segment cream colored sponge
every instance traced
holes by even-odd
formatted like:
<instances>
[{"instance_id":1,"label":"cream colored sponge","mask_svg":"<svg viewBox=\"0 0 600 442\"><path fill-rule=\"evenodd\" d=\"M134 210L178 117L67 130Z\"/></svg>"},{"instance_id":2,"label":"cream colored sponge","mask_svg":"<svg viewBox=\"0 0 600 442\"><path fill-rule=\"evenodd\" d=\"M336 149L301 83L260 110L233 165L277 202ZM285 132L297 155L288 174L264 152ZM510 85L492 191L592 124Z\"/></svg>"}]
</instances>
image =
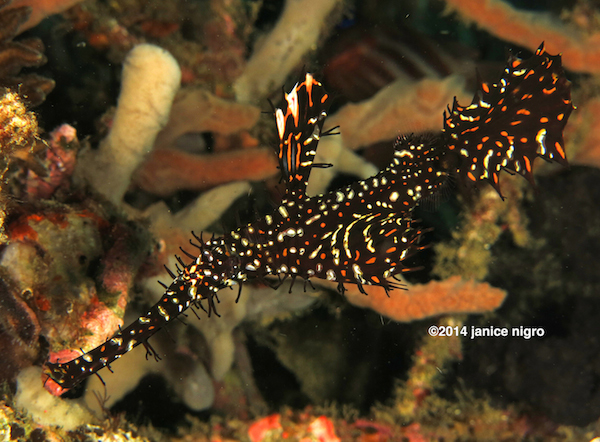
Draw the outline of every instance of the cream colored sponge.
<instances>
[{"instance_id":1,"label":"cream colored sponge","mask_svg":"<svg viewBox=\"0 0 600 442\"><path fill-rule=\"evenodd\" d=\"M85 169L81 171L94 188L116 204L120 203L130 183L131 175L147 153L152 150L156 136L167 122L174 97L180 86L181 72L178 63L170 53L160 47L148 44L142 44L133 48L124 61L121 90L111 130L107 138L101 142L98 151L89 152L80 159L80 166Z\"/></svg>"},{"instance_id":2,"label":"cream colored sponge","mask_svg":"<svg viewBox=\"0 0 600 442\"><path fill-rule=\"evenodd\" d=\"M25 410L32 418L36 423L46 426L59 426L68 431L74 430L79 426L97 422L97 419L84 407L77 400L67 400L54 396L44 389L40 367L31 366L21 371L17 379L17 392L15 396L15 401L17 406Z\"/></svg>"}]
</instances>

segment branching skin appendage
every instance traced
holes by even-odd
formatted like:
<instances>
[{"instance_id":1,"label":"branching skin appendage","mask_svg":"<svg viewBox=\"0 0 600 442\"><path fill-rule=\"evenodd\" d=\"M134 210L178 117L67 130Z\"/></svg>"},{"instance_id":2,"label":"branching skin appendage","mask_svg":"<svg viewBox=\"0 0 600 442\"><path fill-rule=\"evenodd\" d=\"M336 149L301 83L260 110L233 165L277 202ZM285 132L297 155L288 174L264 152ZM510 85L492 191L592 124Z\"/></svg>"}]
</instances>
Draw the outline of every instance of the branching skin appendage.
<instances>
[{"instance_id":1,"label":"branching skin appendage","mask_svg":"<svg viewBox=\"0 0 600 442\"><path fill-rule=\"evenodd\" d=\"M406 270L401 261L423 248L418 244L423 232L412 218L414 209L422 199L437 195L451 174L472 183L487 181L500 193L499 174L502 169L521 174L533 183L533 163L536 156L567 165L562 133L573 107L570 96L570 84L564 75L559 56L549 56L542 45L531 58L524 61L511 55L501 79L495 84L482 82L471 104L464 107L455 102L444 116L444 130L438 135L401 137L396 143L392 163L375 176L323 195L309 198L305 192L311 169L320 165L313 163L319 141L329 106L329 97L322 85L309 74L285 96L285 109L275 109L275 116L279 140L278 157L286 192L280 206L271 214L223 237L206 240L196 237L198 254L190 264L182 264L160 301L143 316L98 347L66 363L46 363L46 372L61 392L72 387L117 359L139 344L145 345L149 354L158 357L147 340L189 307L200 307L210 312L214 310L214 297L220 289L250 280L273 276L309 279L314 277L338 282L338 289L343 292L345 283L356 284L363 293L366 285L382 286L386 291L401 287L390 279Z\"/></svg>"}]
</instances>

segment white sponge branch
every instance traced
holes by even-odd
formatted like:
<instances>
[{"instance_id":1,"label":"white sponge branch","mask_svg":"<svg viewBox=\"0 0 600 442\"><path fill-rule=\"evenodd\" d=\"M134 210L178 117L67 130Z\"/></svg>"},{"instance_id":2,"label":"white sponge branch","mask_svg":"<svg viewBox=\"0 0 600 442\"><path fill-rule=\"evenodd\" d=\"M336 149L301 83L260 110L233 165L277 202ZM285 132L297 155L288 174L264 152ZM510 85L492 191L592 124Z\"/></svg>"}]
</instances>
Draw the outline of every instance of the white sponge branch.
<instances>
[{"instance_id":1,"label":"white sponge branch","mask_svg":"<svg viewBox=\"0 0 600 442\"><path fill-rule=\"evenodd\" d=\"M110 134L101 143L98 150L83 155L78 162L79 174L84 176L97 191L116 204L120 204L130 182L132 174L144 157L153 147L157 134L167 123L172 103L181 81L181 73L178 63L170 53L159 47L148 44L142 44L133 48L126 58L123 69L121 90Z\"/></svg>"},{"instance_id":2,"label":"white sponge branch","mask_svg":"<svg viewBox=\"0 0 600 442\"><path fill-rule=\"evenodd\" d=\"M317 42L326 21L336 5L341 4L342 0L287 0L282 15L274 29L264 39L260 47L256 48L247 64L243 73L236 81L234 85L237 101L242 102L253 102L262 100L275 88L280 87L285 81L290 72L295 69L306 53L310 50L316 48Z\"/></svg>"}]
</instances>

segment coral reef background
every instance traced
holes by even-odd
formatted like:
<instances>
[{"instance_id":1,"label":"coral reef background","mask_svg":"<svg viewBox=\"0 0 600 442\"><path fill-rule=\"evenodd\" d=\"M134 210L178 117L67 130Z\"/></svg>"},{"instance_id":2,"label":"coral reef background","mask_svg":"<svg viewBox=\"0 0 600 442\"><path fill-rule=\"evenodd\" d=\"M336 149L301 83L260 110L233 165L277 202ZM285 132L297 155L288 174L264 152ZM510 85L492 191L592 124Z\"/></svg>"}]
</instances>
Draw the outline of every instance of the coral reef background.
<instances>
[{"instance_id":1,"label":"coral reef background","mask_svg":"<svg viewBox=\"0 0 600 442\"><path fill-rule=\"evenodd\" d=\"M0 380L4 383L0 410L0 440L78 439L204 441L586 440L600 437L600 324L600 205L600 81L599 70L600 8L589 0L526 2L450 0L371 1L221 0L32 1L0 2L0 88L0 226ZM188 317L151 339L163 361L147 361L141 348L127 355L107 373L60 398L51 397L43 388L39 367L47 358L65 360L95 346L156 301L162 290L155 280L169 281L161 266L189 242L190 230L221 234L270 211L282 194L273 146L276 134L268 100L280 101L282 85L292 85L303 68L316 73L336 99L327 127L340 126L341 136L323 138L317 160L335 167L313 171L309 192L318 193L371 174L388 163L394 138L403 133L442 129L442 113L455 96L464 104L472 97L477 75L493 81L503 69L506 48L528 55L544 40L549 53L562 52L576 107L565 133L570 170L540 166L535 190L519 177L503 177L503 202L491 188L468 189L455 182L444 197L419 209L423 225L434 228L425 241L431 246L406 264L418 270L406 274L407 291L386 295L370 287L368 298L350 287L345 299L327 284L283 286L277 290L258 284L244 286L238 303L236 290L220 294L219 317ZM471 327L521 327L543 327L544 337L470 338ZM428 336L431 325L454 331L452 337ZM39 411L60 404L62 410L45 420L38 419Z\"/></svg>"}]
</instances>

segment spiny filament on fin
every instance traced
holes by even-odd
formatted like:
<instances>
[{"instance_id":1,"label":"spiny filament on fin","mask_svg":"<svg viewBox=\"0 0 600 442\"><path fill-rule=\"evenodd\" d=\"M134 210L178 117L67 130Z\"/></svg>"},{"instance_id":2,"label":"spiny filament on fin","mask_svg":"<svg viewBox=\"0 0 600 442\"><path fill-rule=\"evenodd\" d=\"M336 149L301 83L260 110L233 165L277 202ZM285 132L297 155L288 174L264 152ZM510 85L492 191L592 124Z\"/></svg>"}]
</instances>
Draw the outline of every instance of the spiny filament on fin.
<instances>
[{"instance_id":1,"label":"spiny filament on fin","mask_svg":"<svg viewBox=\"0 0 600 442\"><path fill-rule=\"evenodd\" d=\"M542 45L531 59L525 60L510 56L503 78L496 84L482 83L470 106L462 107L456 101L445 116L443 133L435 135L407 136L397 139L391 164L375 176L319 196L309 197L304 193L311 169L318 144L329 106L329 97L322 86L310 73L285 96L286 108L275 110L279 142L278 156L286 191L283 203L270 214L221 238L204 239L193 234L196 242L189 241L198 251L197 257L181 249L193 261L187 265L179 258L178 274L170 273L173 279L160 301L136 321L96 348L69 362L46 364L46 372L64 390L72 387L140 344L145 345L150 356L159 356L147 343L150 337L191 306L216 314L215 300L220 289L239 284L249 280L266 281L267 276L275 276L281 281L289 277L294 281L299 277L309 283L312 277L337 281L339 291L343 293L346 283L354 284L366 295L365 285L382 286L388 292L403 285L389 280L408 270L401 262L425 247L418 245L424 231L413 218L414 208L424 201L439 194L450 174L456 173L473 182L488 181L500 193L499 174L502 169L518 172L532 182L533 159L538 156L567 165L562 131L573 108L570 97L570 86L564 75L560 57L546 54Z\"/></svg>"}]
</instances>

